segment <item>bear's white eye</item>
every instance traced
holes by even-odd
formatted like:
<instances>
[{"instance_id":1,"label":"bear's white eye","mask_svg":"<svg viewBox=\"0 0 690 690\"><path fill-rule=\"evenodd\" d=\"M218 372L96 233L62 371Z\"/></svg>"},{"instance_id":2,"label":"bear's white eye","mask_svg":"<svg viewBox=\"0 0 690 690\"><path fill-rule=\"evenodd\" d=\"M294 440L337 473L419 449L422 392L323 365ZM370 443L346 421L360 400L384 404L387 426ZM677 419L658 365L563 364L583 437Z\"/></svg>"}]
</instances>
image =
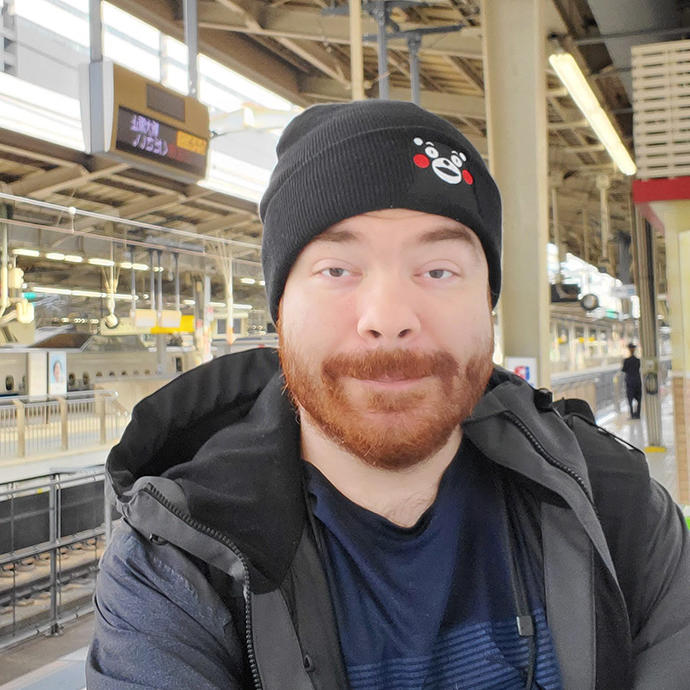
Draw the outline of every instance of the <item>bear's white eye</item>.
<instances>
[{"instance_id":1,"label":"bear's white eye","mask_svg":"<svg viewBox=\"0 0 690 690\"><path fill-rule=\"evenodd\" d=\"M421 146L423 143L423 139L419 137L415 137L417 138L414 138L413 143L418 146Z\"/></svg>"},{"instance_id":2,"label":"bear's white eye","mask_svg":"<svg viewBox=\"0 0 690 690\"><path fill-rule=\"evenodd\" d=\"M425 147L424 151L428 157L434 159L438 157L439 153L437 149L432 145L431 144L427 144L426 149Z\"/></svg>"},{"instance_id":3,"label":"bear's white eye","mask_svg":"<svg viewBox=\"0 0 690 690\"><path fill-rule=\"evenodd\" d=\"M453 164L459 168L462 167L463 162L459 155L455 152L453 152L450 159Z\"/></svg>"},{"instance_id":4,"label":"bear's white eye","mask_svg":"<svg viewBox=\"0 0 690 690\"><path fill-rule=\"evenodd\" d=\"M467 158L466 154L461 152L460 155L460 156L464 162L465 160L466 162Z\"/></svg>"}]
</instances>

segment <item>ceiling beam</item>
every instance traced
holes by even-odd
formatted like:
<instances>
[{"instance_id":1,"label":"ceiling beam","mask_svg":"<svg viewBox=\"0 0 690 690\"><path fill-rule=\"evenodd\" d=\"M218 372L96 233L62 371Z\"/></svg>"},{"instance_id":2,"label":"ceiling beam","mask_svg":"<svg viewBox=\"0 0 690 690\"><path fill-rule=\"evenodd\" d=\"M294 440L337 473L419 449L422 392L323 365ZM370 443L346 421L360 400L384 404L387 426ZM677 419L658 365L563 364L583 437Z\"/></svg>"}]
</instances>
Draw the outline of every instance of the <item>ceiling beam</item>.
<instances>
[{"instance_id":1,"label":"ceiling beam","mask_svg":"<svg viewBox=\"0 0 690 690\"><path fill-rule=\"evenodd\" d=\"M255 33L270 37L308 40L349 45L350 40L348 15L323 14L320 10L270 7L255 2L251 3L244 0L242 4L251 10L256 21L251 27L246 24L244 11L229 10L230 5L239 5L239 0L214 2L208 1L198 3L199 28L246 33ZM480 59L482 54L480 29L468 26L460 32L437 37L427 43L423 42L420 50L429 54L448 55ZM362 20L364 35L376 35L377 25L369 15L363 15ZM428 25L403 21L400 25L401 30L411 30L417 28L428 28ZM407 51L407 41L394 39L389 45L397 50Z\"/></svg>"},{"instance_id":2,"label":"ceiling beam","mask_svg":"<svg viewBox=\"0 0 690 690\"><path fill-rule=\"evenodd\" d=\"M31 173L10 185L11 193L21 196L31 196L32 198L43 199L54 193L67 189L75 189L102 177L119 172L130 166L124 163L115 163L105 166L99 165L93 170L87 170L84 166L77 164L62 166L46 171Z\"/></svg>"}]
</instances>

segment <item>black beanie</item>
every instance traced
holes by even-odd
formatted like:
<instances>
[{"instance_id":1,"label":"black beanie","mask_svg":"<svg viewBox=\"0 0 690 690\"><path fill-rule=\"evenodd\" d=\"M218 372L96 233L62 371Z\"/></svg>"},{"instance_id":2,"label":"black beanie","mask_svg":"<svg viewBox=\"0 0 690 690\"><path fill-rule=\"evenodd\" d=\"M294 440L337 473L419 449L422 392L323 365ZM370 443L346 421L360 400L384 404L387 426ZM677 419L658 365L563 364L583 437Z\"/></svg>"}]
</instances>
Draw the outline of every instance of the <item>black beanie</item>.
<instances>
[{"instance_id":1,"label":"black beanie","mask_svg":"<svg viewBox=\"0 0 690 690\"><path fill-rule=\"evenodd\" d=\"M341 104L313 105L291 121L284 131L277 145L278 161L260 204L260 213L263 223L262 260L269 308L275 322L278 316L278 307L290 269L303 248L315 237L337 222L367 212L391 208L402 208L445 216L464 224L476 233L481 242L487 259L493 306L499 298L501 278L501 205L499 192L480 155L462 134L447 121L409 102L368 100Z\"/></svg>"}]
</instances>

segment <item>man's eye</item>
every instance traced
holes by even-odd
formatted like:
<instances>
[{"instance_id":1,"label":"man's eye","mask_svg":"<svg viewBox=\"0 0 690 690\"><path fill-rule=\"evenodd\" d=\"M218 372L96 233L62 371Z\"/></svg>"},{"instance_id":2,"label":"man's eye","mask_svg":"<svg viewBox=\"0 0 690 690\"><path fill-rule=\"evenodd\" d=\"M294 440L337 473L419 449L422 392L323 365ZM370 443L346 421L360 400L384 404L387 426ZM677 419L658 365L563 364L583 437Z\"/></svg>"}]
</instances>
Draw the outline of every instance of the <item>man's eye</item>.
<instances>
[{"instance_id":1,"label":"man's eye","mask_svg":"<svg viewBox=\"0 0 690 690\"><path fill-rule=\"evenodd\" d=\"M433 269L425 273L433 279L438 280L442 279L446 279L452 276L452 272L446 269Z\"/></svg>"},{"instance_id":2,"label":"man's eye","mask_svg":"<svg viewBox=\"0 0 690 690\"><path fill-rule=\"evenodd\" d=\"M346 276L350 272L343 268L337 267L331 267L321 271L322 275L329 277L338 278Z\"/></svg>"}]
</instances>

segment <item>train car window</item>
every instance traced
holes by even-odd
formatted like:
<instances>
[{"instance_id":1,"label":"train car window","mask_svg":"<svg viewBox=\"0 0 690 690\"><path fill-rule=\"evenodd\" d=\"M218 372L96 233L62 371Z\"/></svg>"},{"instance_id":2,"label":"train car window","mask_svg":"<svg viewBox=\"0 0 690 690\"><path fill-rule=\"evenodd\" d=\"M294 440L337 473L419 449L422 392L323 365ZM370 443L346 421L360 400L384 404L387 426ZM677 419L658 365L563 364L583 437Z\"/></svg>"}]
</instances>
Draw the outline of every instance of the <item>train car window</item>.
<instances>
[{"instance_id":1,"label":"train car window","mask_svg":"<svg viewBox=\"0 0 690 690\"><path fill-rule=\"evenodd\" d=\"M134 370L133 373L134 376L139 376L139 372L138 370Z\"/></svg>"},{"instance_id":2,"label":"train car window","mask_svg":"<svg viewBox=\"0 0 690 690\"><path fill-rule=\"evenodd\" d=\"M183 372L182 359L181 357L175 357L175 368L176 372Z\"/></svg>"},{"instance_id":3,"label":"train car window","mask_svg":"<svg viewBox=\"0 0 690 690\"><path fill-rule=\"evenodd\" d=\"M110 371L109 373L109 377L115 377L115 373L114 371Z\"/></svg>"},{"instance_id":4,"label":"train car window","mask_svg":"<svg viewBox=\"0 0 690 690\"><path fill-rule=\"evenodd\" d=\"M101 371L97 371L96 376L98 378L103 376L102 372Z\"/></svg>"},{"instance_id":5,"label":"train car window","mask_svg":"<svg viewBox=\"0 0 690 690\"><path fill-rule=\"evenodd\" d=\"M5 390L9 392L14 390L14 378L12 375L8 375L5 379Z\"/></svg>"},{"instance_id":6,"label":"train car window","mask_svg":"<svg viewBox=\"0 0 690 690\"><path fill-rule=\"evenodd\" d=\"M127 371L122 371L121 374L121 376L126 376L124 377L128 376Z\"/></svg>"},{"instance_id":7,"label":"train car window","mask_svg":"<svg viewBox=\"0 0 690 690\"><path fill-rule=\"evenodd\" d=\"M85 386L87 386L88 385L90 381L90 377L88 373L89 372L83 372L82 377L82 381Z\"/></svg>"},{"instance_id":8,"label":"train car window","mask_svg":"<svg viewBox=\"0 0 690 690\"><path fill-rule=\"evenodd\" d=\"M74 387L76 380L75 374L71 371L68 375L68 384L70 387Z\"/></svg>"},{"instance_id":9,"label":"train car window","mask_svg":"<svg viewBox=\"0 0 690 690\"><path fill-rule=\"evenodd\" d=\"M145 375L148 375L146 376L150 375L150 370L148 369L145 370Z\"/></svg>"}]
</instances>

